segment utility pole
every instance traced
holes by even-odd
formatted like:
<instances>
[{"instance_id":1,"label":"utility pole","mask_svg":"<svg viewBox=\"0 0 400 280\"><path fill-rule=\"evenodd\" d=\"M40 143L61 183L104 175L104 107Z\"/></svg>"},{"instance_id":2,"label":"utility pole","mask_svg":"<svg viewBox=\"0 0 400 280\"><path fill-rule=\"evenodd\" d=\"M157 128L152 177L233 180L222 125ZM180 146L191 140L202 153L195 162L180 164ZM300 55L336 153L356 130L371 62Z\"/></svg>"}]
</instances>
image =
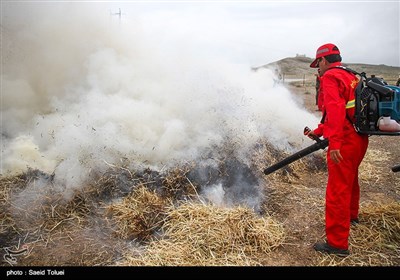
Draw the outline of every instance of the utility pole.
<instances>
[{"instance_id":1,"label":"utility pole","mask_svg":"<svg viewBox=\"0 0 400 280\"><path fill-rule=\"evenodd\" d=\"M110 16L118 16L119 18L119 23L121 20L121 16L125 14L122 14L121 9L122 8L119 8L119 12L113 13L110 11Z\"/></svg>"}]
</instances>

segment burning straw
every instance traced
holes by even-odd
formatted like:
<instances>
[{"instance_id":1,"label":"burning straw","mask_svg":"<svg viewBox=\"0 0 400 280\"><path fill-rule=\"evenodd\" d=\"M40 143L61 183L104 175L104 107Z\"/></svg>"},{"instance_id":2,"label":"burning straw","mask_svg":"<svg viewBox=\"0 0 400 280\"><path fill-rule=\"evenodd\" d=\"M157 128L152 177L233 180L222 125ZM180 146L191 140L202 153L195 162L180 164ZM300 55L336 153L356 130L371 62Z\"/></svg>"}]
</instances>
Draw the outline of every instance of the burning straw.
<instances>
[{"instance_id":1,"label":"burning straw","mask_svg":"<svg viewBox=\"0 0 400 280\"><path fill-rule=\"evenodd\" d=\"M128 196L120 202L109 206L107 212L112 215L112 218L117 228L115 234L119 237L125 239L136 239L140 241L146 241L151 239L155 233L160 230L165 216L167 201L159 196L155 191L151 191L141 184Z\"/></svg>"},{"instance_id":2,"label":"burning straw","mask_svg":"<svg viewBox=\"0 0 400 280\"><path fill-rule=\"evenodd\" d=\"M59 192L55 191L56 186L49 175L37 170L30 169L21 175L10 177L0 177L0 246L18 249L20 244L29 249L28 254L18 258L18 265L88 265L109 264L118 250L120 244L114 245L107 235L108 230L106 222L97 217L100 212L96 186L88 185L73 193L70 200L66 200Z\"/></svg>"},{"instance_id":3,"label":"burning straw","mask_svg":"<svg viewBox=\"0 0 400 280\"><path fill-rule=\"evenodd\" d=\"M261 265L256 259L258 255L270 252L282 244L284 240L284 231L282 225L276 222L270 217L258 217L252 210L243 207L229 208L221 208L211 205L191 203L188 202L170 210L163 226L166 238L161 240L151 242L144 254L137 256L127 256L125 261L120 265L138 266L142 265L159 266L169 265L173 266L204 265L210 266L217 265Z\"/></svg>"},{"instance_id":4,"label":"burning straw","mask_svg":"<svg viewBox=\"0 0 400 280\"><path fill-rule=\"evenodd\" d=\"M7 176L9 177L0 177L0 235L2 235L13 232L17 232L15 222L12 217L8 210L10 206L10 198L12 189L14 186L23 185L25 181L21 176L11 176L13 177ZM1 243L0 241L0 245L2 245Z\"/></svg>"}]
</instances>

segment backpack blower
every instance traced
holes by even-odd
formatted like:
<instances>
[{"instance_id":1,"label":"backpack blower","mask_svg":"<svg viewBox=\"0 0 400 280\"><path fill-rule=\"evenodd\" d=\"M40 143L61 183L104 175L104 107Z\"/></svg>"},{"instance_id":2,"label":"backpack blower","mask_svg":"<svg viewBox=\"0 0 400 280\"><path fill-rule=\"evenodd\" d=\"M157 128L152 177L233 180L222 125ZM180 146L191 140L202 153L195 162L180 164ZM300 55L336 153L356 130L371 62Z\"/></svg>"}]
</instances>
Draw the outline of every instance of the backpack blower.
<instances>
[{"instance_id":1,"label":"backpack blower","mask_svg":"<svg viewBox=\"0 0 400 280\"><path fill-rule=\"evenodd\" d=\"M358 133L372 135L400 135L400 87L388 85L382 78L372 77L374 78L366 78L364 73L362 73L360 82L357 86L355 93L355 123L354 125Z\"/></svg>"}]
</instances>

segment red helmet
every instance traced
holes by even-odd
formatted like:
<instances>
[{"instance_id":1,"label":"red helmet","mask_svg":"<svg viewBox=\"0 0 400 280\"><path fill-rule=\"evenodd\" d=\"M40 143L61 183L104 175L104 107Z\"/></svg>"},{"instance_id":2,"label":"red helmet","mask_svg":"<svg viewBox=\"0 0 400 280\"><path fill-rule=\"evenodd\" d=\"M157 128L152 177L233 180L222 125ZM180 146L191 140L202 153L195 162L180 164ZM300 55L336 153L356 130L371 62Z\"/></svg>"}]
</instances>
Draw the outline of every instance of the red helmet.
<instances>
[{"instance_id":1,"label":"red helmet","mask_svg":"<svg viewBox=\"0 0 400 280\"><path fill-rule=\"evenodd\" d=\"M340 56L340 52L337 46L333 44L329 43L321 46L317 49L316 56L315 60L310 64L310 67L313 68L317 68L319 58L324 57L328 55L335 54L339 54Z\"/></svg>"}]
</instances>

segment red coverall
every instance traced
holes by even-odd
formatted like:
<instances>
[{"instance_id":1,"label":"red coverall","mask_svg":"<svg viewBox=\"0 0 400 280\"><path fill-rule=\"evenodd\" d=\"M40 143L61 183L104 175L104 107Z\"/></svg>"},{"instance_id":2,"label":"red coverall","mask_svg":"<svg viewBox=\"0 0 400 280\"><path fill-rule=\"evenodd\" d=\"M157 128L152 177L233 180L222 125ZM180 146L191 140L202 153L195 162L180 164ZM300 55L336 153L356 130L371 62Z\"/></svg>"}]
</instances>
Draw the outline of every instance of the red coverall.
<instances>
[{"instance_id":1,"label":"red coverall","mask_svg":"<svg viewBox=\"0 0 400 280\"><path fill-rule=\"evenodd\" d=\"M314 134L329 139L329 145L327 155L328 177L326 192L325 217L326 235L328 244L336 248L348 250L348 240L350 229L350 220L358 218L360 192L360 188L358 180L358 169L365 155L368 145L368 136L358 134L350 121L350 116L354 116L354 107L346 110L346 105L348 101L354 100L354 90L357 84L357 78L352 74L344 70L333 68L342 64L338 62L332 64L330 68L323 74L323 79L321 79L321 87L324 97L324 104L325 116L324 123L319 124L318 128L314 130ZM330 150L336 150L339 149L343 159L339 164L333 162L330 157Z\"/></svg>"}]
</instances>

